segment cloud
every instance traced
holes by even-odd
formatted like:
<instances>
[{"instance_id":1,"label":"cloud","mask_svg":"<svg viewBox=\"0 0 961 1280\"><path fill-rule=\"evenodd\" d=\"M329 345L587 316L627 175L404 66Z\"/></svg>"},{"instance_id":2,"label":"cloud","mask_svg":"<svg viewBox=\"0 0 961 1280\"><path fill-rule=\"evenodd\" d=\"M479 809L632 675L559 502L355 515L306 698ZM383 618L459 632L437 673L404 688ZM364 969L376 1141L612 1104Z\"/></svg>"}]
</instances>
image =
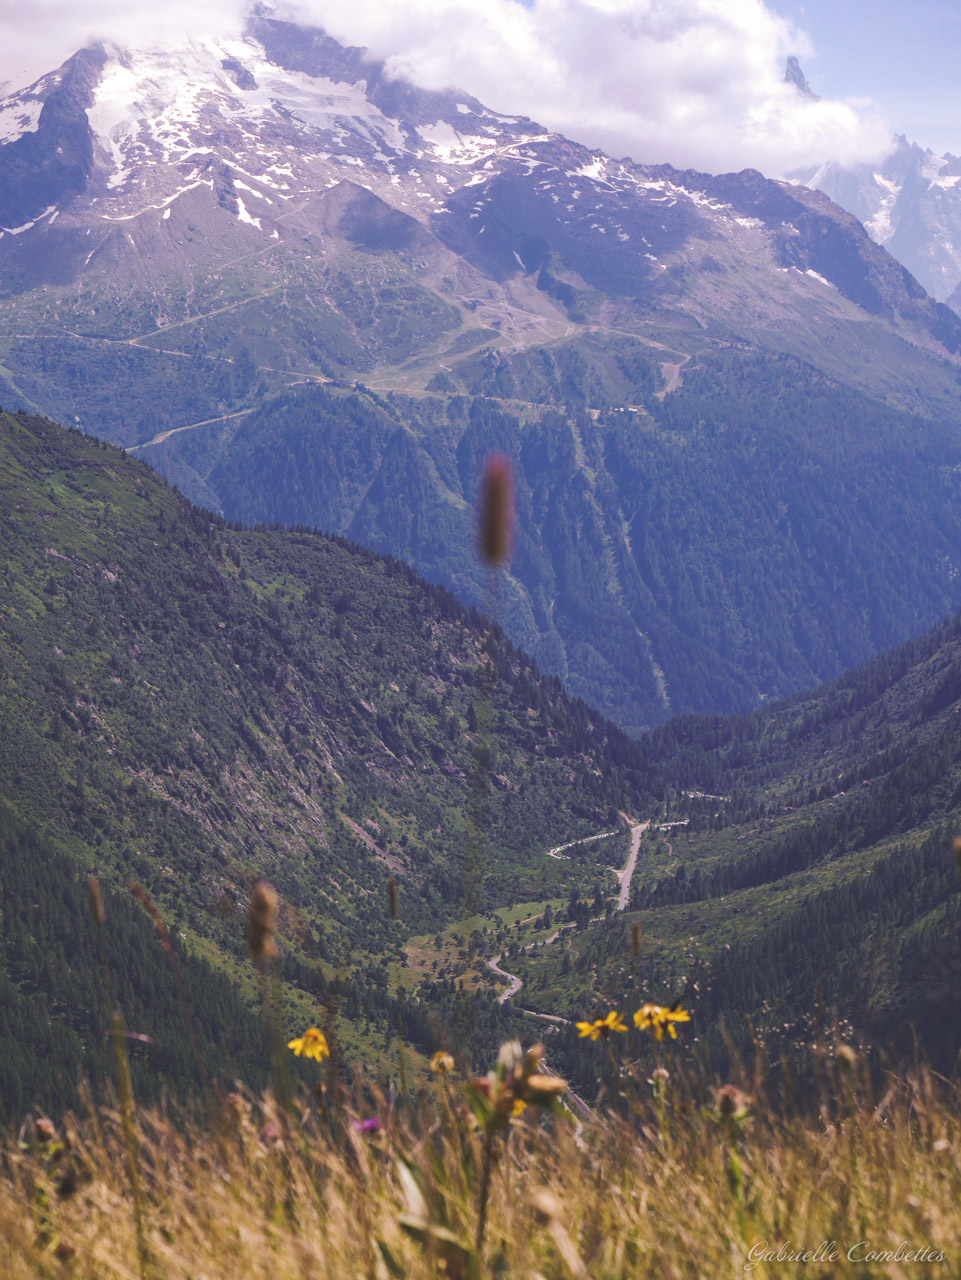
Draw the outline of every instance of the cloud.
<instances>
[{"instance_id":1,"label":"cloud","mask_svg":"<svg viewBox=\"0 0 961 1280\"><path fill-rule=\"evenodd\" d=\"M782 79L787 53L812 54L804 35L757 0L503 0L282 0L277 13L320 26L345 43L366 45L395 72L434 89L457 85L498 111L531 116L549 128L618 156L716 171L752 166L774 175L829 159L845 163L877 158L890 149L891 132L877 108L868 102L804 99ZM52 54L34 73L49 69L92 34L140 46L242 27L242 8L232 0L175 0L163 6L131 8L130 0L34 0L22 15L2 18L2 37L35 62L45 48ZM11 58L0 54L0 79Z\"/></svg>"},{"instance_id":2,"label":"cloud","mask_svg":"<svg viewBox=\"0 0 961 1280\"><path fill-rule=\"evenodd\" d=\"M13 0L0 0L0 81L20 88L61 64L66 58L91 41L103 40L134 48L175 45L186 39L215 34L238 34L243 30L247 5L237 0L156 0L151 5L139 0Z\"/></svg>"},{"instance_id":3,"label":"cloud","mask_svg":"<svg viewBox=\"0 0 961 1280\"><path fill-rule=\"evenodd\" d=\"M890 149L891 132L877 110L866 103L806 100L782 80L787 54L813 52L803 35L757 0L535 0L526 6L503 0L348 0L296 0L296 11L342 39L366 44L395 70L433 88L457 84L497 110L530 115L552 129L619 156L717 171L752 166L773 174L827 159L843 162L874 158Z\"/></svg>"}]
</instances>

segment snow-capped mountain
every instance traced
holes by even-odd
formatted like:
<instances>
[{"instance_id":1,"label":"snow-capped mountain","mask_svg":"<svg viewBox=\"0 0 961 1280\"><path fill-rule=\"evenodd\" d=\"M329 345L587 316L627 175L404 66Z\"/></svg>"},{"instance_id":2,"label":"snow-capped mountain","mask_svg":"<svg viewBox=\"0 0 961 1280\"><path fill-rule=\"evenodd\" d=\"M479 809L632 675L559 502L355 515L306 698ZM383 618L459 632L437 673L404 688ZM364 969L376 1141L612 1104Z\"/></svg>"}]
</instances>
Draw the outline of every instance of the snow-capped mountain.
<instances>
[{"instance_id":1,"label":"snow-capped mountain","mask_svg":"<svg viewBox=\"0 0 961 1280\"><path fill-rule=\"evenodd\" d=\"M231 192L223 203L243 223L259 228L262 215L276 214L316 183L324 187L360 173L395 189L401 198L417 194L437 207L442 183L435 173L428 184L415 167L418 159L461 167L542 132L529 122L493 114L465 95L430 94L379 79L379 68L364 61L360 50L345 50L322 37L292 52L277 24L260 23L258 39L200 41L175 52L132 51L99 46L80 52L58 71L0 104L0 171L6 179L0 187L0 235L21 235L38 221L59 216L65 203L83 195L83 212L98 204L100 221L132 220L154 209L164 212L186 194L204 185L221 199L226 183ZM42 171L47 182L16 182L13 176L32 167ZM273 34L277 48L271 61L266 45ZM68 156L64 144L69 132L73 146Z\"/></svg>"},{"instance_id":2,"label":"snow-capped mountain","mask_svg":"<svg viewBox=\"0 0 961 1280\"><path fill-rule=\"evenodd\" d=\"M547 132L526 118L500 114L458 91L428 92L386 75L383 66L317 32L257 15L242 40L200 40L172 53L92 46L38 83L0 102L0 330L20 331L36 305L43 330L158 346L161 328L178 350L217 327L198 318L259 299L275 332L274 371L382 374L399 363L350 312L358 300L329 286L332 271L379 289L391 274L419 293L426 331L404 345L403 356L436 356L426 381L483 328L486 342L526 346L602 323L660 343L691 326L715 340L761 342L842 372L837 331L851 323L851 307L951 351L961 346L961 329L846 215L820 195L749 172L720 178L614 159ZM277 312L298 291L315 310L320 296L339 337L283 340ZM234 325L217 340L228 348L238 335Z\"/></svg>"},{"instance_id":3,"label":"snow-capped mountain","mask_svg":"<svg viewBox=\"0 0 961 1280\"><path fill-rule=\"evenodd\" d=\"M902 262L935 298L961 307L961 158L949 154L939 155L898 135L893 152L878 166L843 167L832 163L797 175L804 184L825 192L832 200L858 217L876 243L884 246L895 258Z\"/></svg>"}]
</instances>

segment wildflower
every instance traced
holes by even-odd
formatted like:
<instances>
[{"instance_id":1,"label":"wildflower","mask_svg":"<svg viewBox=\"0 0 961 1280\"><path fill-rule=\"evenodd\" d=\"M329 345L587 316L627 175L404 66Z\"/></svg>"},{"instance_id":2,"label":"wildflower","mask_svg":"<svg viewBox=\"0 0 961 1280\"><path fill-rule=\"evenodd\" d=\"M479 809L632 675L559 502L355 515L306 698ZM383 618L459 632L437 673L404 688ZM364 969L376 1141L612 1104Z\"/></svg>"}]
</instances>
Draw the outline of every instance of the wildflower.
<instances>
[{"instance_id":1,"label":"wildflower","mask_svg":"<svg viewBox=\"0 0 961 1280\"><path fill-rule=\"evenodd\" d=\"M511 1041L502 1045L494 1070L483 1077L473 1080L468 1087L469 1100L479 1122L490 1134L522 1113L528 1105L556 1109L559 1098L568 1087L565 1080L539 1070L544 1053L544 1045L536 1045L525 1054L519 1042Z\"/></svg>"},{"instance_id":2,"label":"wildflower","mask_svg":"<svg viewBox=\"0 0 961 1280\"><path fill-rule=\"evenodd\" d=\"M312 1027L307 1029L301 1037L291 1040L287 1047L293 1051L296 1056L303 1056L320 1062L331 1055L326 1038L319 1029Z\"/></svg>"},{"instance_id":3,"label":"wildflower","mask_svg":"<svg viewBox=\"0 0 961 1280\"><path fill-rule=\"evenodd\" d=\"M676 1039L677 1034L674 1022L690 1022L690 1013L679 1007L665 1007L646 1002L633 1016L634 1025L639 1030L646 1030L659 1041L663 1040L665 1028L672 1039Z\"/></svg>"},{"instance_id":4,"label":"wildflower","mask_svg":"<svg viewBox=\"0 0 961 1280\"><path fill-rule=\"evenodd\" d=\"M627 1032L627 1026L623 1021L619 1013L612 1010L605 1018L589 1022L585 1021L576 1023L580 1038L589 1038L593 1041L603 1038L607 1039L612 1031Z\"/></svg>"},{"instance_id":5,"label":"wildflower","mask_svg":"<svg viewBox=\"0 0 961 1280\"><path fill-rule=\"evenodd\" d=\"M445 1076L454 1069L455 1063L452 1055L444 1051L436 1051L430 1060L429 1067L432 1072Z\"/></svg>"},{"instance_id":6,"label":"wildflower","mask_svg":"<svg viewBox=\"0 0 961 1280\"><path fill-rule=\"evenodd\" d=\"M560 1097L567 1090L567 1082L561 1078L556 1076L537 1073L528 1077L518 1086L525 1100L536 1105L546 1105L553 1099Z\"/></svg>"},{"instance_id":7,"label":"wildflower","mask_svg":"<svg viewBox=\"0 0 961 1280\"><path fill-rule=\"evenodd\" d=\"M376 1133L381 1131L383 1127L382 1123L378 1117L371 1117L361 1121L353 1121L353 1128L364 1134Z\"/></svg>"},{"instance_id":8,"label":"wildflower","mask_svg":"<svg viewBox=\"0 0 961 1280\"><path fill-rule=\"evenodd\" d=\"M722 1117L739 1121L744 1119L749 1112L752 1100L749 1095L733 1084L726 1084L715 1091L715 1107L718 1114Z\"/></svg>"},{"instance_id":9,"label":"wildflower","mask_svg":"<svg viewBox=\"0 0 961 1280\"><path fill-rule=\"evenodd\" d=\"M474 1080L467 1085L468 1101L484 1141L475 1250L477 1257L482 1253L487 1219L487 1210L494 1156L494 1140L498 1131L506 1128L531 1105L560 1112L559 1096L566 1088L566 1082L539 1069L545 1052L543 1044L535 1045L525 1053L519 1040L512 1040L501 1045L494 1068L485 1076Z\"/></svg>"}]
</instances>

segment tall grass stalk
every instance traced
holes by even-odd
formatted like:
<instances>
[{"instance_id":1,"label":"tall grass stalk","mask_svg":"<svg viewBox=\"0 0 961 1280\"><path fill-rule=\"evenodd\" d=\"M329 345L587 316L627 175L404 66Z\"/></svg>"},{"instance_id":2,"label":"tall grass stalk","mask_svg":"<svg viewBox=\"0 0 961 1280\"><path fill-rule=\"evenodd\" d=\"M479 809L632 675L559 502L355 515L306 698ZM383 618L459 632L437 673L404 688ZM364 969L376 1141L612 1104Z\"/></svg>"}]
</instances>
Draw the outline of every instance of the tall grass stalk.
<instances>
[{"instance_id":1,"label":"tall grass stalk","mask_svg":"<svg viewBox=\"0 0 961 1280\"><path fill-rule=\"evenodd\" d=\"M145 1203L141 1178L139 1155L134 1116L134 1098L127 1043L127 1031L122 1014L115 1005L107 955L105 932L106 914L102 893L97 879L91 875L89 882L91 912L97 929L102 960L104 989L108 1007L112 1009L110 1033L112 1037L118 1094L120 1100L123 1134L133 1194L132 1210L135 1227L138 1269L141 1280L146 1280L149 1267L149 1256L145 1227Z\"/></svg>"}]
</instances>

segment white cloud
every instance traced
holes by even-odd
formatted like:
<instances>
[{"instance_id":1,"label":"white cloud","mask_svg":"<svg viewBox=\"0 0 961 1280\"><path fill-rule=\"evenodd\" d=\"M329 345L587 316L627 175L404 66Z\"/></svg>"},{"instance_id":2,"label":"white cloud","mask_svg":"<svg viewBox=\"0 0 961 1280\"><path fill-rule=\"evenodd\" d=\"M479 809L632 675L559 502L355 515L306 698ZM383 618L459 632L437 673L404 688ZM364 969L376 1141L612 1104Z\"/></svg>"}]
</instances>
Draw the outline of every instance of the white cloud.
<instances>
[{"instance_id":1,"label":"white cloud","mask_svg":"<svg viewBox=\"0 0 961 1280\"><path fill-rule=\"evenodd\" d=\"M155 0L150 4L135 0L0 0L0 81L20 88L56 67L79 48L94 40L103 40L134 48L175 45L183 40L213 34L238 34L243 28L246 5L237 0Z\"/></svg>"},{"instance_id":2,"label":"white cloud","mask_svg":"<svg viewBox=\"0 0 961 1280\"><path fill-rule=\"evenodd\" d=\"M889 149L890 130L875 107L864 101L804 101L782 78L787 53L811 53L802 34L758 0L531 0L527 5L511 0L286 0L281 12L321 26L346 43L366 45L395 71L430 87L457 85L500 112L529 115L552 129L620 156L716 171L752 166L772 175L828 159L844 163L875 158ZM242 10L235 0L173 0L164 7L131 6L130 0L34 0L30 6L0 16L0 76L24 77L12 65L18 53L33 63L34 75L49 69L92 34L139 46L240 27Z\"/></svg>"},{"instance_id":3,"label":"white cloud","mask_svg":"<svg viewBox=\"0 0 961 1280\"><path fill-rule=\"evenodd\" d=\"M300 14L320 24L338 38L366 44L397 70L435 88L455 83L499 111L526 113L553 129L617 155L715 171L750 166L772 174L825 158L846 162L879 155L890 148L890 130L875 109L864 103L805 100L782 79L787 54L812 52L802 34L758 0L535 0L527 7L508 0L368 0L292 0Z\"/></svg>"}]
</instances>

